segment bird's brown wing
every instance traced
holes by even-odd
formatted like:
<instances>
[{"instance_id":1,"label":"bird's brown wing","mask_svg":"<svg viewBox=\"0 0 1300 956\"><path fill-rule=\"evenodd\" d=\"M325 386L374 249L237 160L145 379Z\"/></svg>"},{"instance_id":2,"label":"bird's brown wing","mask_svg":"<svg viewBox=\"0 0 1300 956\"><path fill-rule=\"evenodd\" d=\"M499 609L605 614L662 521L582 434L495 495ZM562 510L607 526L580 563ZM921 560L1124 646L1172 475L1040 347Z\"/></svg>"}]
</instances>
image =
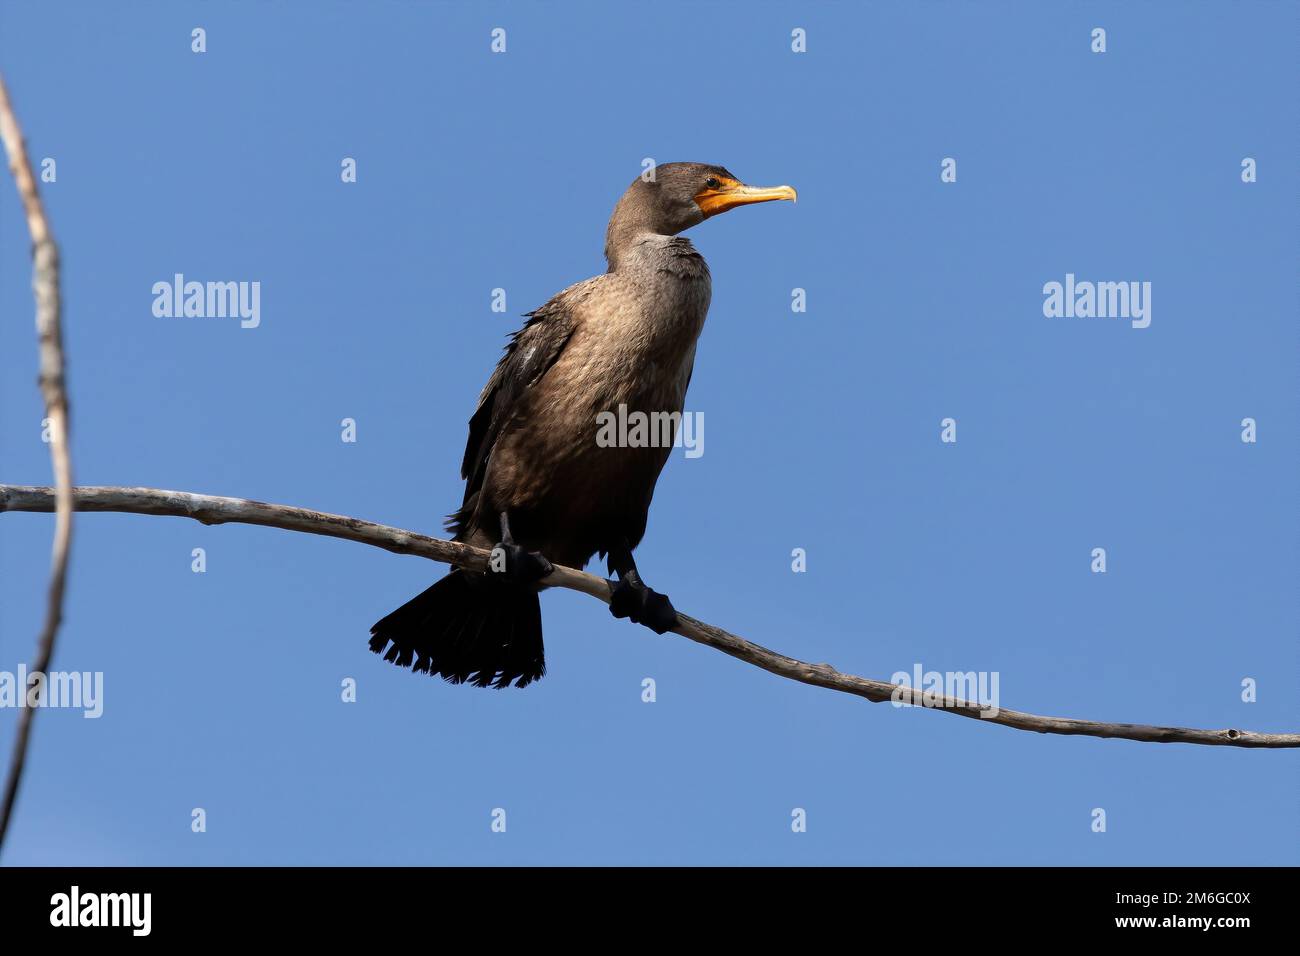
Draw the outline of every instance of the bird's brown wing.
<instances>
[{"instance_id":1,"label":"bird's brown wing","mask_svg":"<svg viewBox=\"0 0 1300 956\"><path fill-rule=\"evenodd\" d=\"M576 321L563 293L527 316L528 320L522 328L513 334L498 365L481 393L477 408L469 423L469 434L460 474L467 481L464 501L467 506L480 489L491 452L503 429L515 413L521 397L540 380L555 363L573 333ZM467 508L462 507L461 512L452 518L452 529L463 526Z\"/></svg>"}]
</instances>

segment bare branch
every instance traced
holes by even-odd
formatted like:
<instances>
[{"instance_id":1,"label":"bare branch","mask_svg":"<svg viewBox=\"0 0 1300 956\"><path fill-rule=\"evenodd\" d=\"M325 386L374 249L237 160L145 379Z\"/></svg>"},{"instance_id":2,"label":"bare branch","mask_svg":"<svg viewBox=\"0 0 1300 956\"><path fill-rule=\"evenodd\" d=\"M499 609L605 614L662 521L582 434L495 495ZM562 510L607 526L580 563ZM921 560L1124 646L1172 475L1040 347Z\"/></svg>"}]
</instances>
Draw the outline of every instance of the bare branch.
<instances>
[{"instance_id":1,"label":"bare branch","mask_svg":"<svg viewBox=\"0 0 1300 956\"><path fill-rule=\"evenodd\" d=\"M33 274L39 358L39 382L48 421L50 451L56 488L56 522L52 550L52 563L45 618L31 671L45 673L52 659L56 635L60 625L72 531L72 472L68 436L69 427L61 328L61 312L58 250L46 218L21 133L4 82L0 77L0 133L23 207L32 242ZM17 796L36 708L24 708L19 711L17 734L0 807L0 844L2 848Z\"/></svg>"},{"instance_id":2,"label":"bare branch","mask_svg":"<svg viewBox=\"0 0 1300 956\"><path fill-rule=\"evenodd\" d=\"M827 664L810 664L778 653L690 617L680 614L681 624L674 632L785 678L863 697L876 703L893 699L1017 729L1043 733L1118 738L1147 742L1180 743L1257 748L1300 748L1300 733L1268 734L1233 729L1209 730L1101 722L1035 715L1003 709L985 718L980 704L944 697L942 704L930 703L921 690L839 672ZM209 525L230 522L245 523L346 539L398 553L415 555L476 570L485 569L490 553L465 545L348 517L257 501L145 488L87 487L74 489L77 511L116 512L187 517ZM54 497L49 488L0 485L0 511L48 512L54 509ZM559 566L542 581L547 586L574 589L609 603L611 582L579 570Z\"/></svg>"}]
</instances>

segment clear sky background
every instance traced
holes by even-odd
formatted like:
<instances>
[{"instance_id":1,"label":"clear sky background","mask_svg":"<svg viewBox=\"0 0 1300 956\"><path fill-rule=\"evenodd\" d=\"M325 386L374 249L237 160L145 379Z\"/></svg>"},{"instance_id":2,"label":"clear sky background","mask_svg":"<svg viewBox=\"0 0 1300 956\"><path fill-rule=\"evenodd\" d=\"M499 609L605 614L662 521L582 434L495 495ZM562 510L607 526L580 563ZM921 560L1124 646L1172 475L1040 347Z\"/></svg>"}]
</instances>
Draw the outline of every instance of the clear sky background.
<instances>
[{"instance_id":1,"label":"clear sky background","mask_svg":"<svg viewBox=\"0 0 1300 956\"><path fill-rule=\"evenodd\" d=\"M522 313L598 271L608 213L646 158L722 163L748 182L795 184L800 202L739 209L689 233L714 270L714 297L686 403L706 419L704 456L669 460L637 558L647 580L683 610L795 657L878 678L923 669L998 671L1003 708L1102 720L1292 732L1300 721L1297 686L1296 8L1290 4L171 3L3 3L0 58L35 158L56 158L58 180L42 189L62 250L76 476L81 484L154 486L291 503L434 533L462 495L457 473L474 399ZM543 595L549 676L524 692L454 687L387 665L366 651L369 624L442 575L442 566L350 543L267 529L128 515L81 515L56 668L104 672L104 717L42 712L5 860L12 864L836 863L841 864L1295 864L1298 767L1293 753L1032 735L934 712L898 709L786 681L673 635L656 636L570 591ZM8 177L0 189L0 481L45 484L51 477L36 386L27 233ZM43 602L52 518L0 515L0 671L30 660ZM151 286L180 272L192 279L261 281L261 324L153 317ZM1044 318L1042 286L1065 278L1152 282L1152 322ZM0 709L0 757L6 762L17 714ZM489 52L491 28L507 29L507 53ZM958 420L958 443L940 443L942 418ZM359 182L340 182L342 158L357 158ZM1108 573L1089 571L1094 547L1107 548ZM958 160L958 182L939 182L944 157ZM1241 182L1242 158L1258 160L1258 183ZM1258 443L1241 442L1242 418L1258 420ZM193 27L206 28L208 53L190 52ZM507 289L508 313L489 310L494 287ZM791 572L791 549L807 549L807 573ZM790 51L793 28L807 29L807 53ZM807 313L790 311L793 288L807 289ZM1089 50L1096 26L1108 30L1106 54ZM357 420L357 443L339 440L343 418ZM190 832L194 807L207 810L207 833ZM1242 679L1258 681L1258 702L1241 702ZM489 831L495 807L507 810L507 833ZM807 810L808 832L791 832L794 807ZM357 703L339 700L346 677L358 681Z\"/></svg>"}]
</instances>

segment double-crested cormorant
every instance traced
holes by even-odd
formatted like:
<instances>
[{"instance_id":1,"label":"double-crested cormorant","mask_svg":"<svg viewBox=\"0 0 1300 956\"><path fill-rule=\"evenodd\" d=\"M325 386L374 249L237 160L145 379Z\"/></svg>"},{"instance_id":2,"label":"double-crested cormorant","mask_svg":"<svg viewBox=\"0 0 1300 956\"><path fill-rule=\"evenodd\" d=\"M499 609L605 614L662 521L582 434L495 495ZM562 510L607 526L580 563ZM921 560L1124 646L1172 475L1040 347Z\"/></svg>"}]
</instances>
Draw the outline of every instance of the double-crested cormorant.
<instances>
[{"instance_id":1,"label":"double-crested cormorant","mask_svg":"<svg viewBox=\"0 0 1300 956\"><path fill-rule=\"evenodd\" d=\"M373 626L370 648L396 664L478 686L525 686L545 674L538 582L557 563L581 569L596 552L607 555L610 573L618 576L610 611L663 633L676 625L677 615L667 597L645 586L631 554L645 533L649 503L670 447L607 447L597 440L599 415L609 412L680 413L691 376L696 345L711 299L710 273L704 259L680 233L710 217L741 205L797 197L792 187L757 188L745 185L721 166L673 162L635 180L617 203L606 233L607 272L569 287L534 312L510 340L472 415L461 472L467 483L462 507L447 520L456 540L493 551L492 571L455 570Z\"/></svg>"}]
</instances>

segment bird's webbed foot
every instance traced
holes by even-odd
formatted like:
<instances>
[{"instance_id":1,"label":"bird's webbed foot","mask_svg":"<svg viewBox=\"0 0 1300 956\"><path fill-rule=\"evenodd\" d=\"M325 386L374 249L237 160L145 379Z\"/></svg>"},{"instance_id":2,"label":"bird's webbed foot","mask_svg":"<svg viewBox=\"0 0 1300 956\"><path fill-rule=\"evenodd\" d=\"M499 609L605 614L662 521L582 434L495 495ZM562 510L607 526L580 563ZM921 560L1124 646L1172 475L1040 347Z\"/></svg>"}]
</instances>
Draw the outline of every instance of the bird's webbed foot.
<instances>
[{"instance_id":1,"label":"bird's webbed foot","mask_svg":"<svg viewBox=\"0 0 1300 956\"><path fill-rule=\"evenodd\" d=\"M518 544L502 542L493 546L487 572L495 577L519 584L532 584L547 576L553 569L551 562L539 552L529 552Z\"/></svg>"},{"instance_id":2,"label":"bird's webbed foot","mask_svg":"<svg viewBox=\"0 0 1300 956\"><path fill-rule=\"evenodd\" d=\"M530 552L515 542L510 532L507 515L503 512L501 516L502 540L492 547L487 569L490 576L518 584L533 584L551 573L554 567L549 560L539 552Z\"/></svg>"},{"instance_id":3,"label":"bird's webbed foot","mask_svg":"<svg viewBox=\"0 0 1300 956\"><path fill-rule=\"evenodd\" d=\"M615 618L625 618L648 627L659 635L676 628L680 622L676 611L667 596L649 588L641 582L638 573L634 570L622 575L611 590L610 610Z\"/></svg>"}]
</instances>

